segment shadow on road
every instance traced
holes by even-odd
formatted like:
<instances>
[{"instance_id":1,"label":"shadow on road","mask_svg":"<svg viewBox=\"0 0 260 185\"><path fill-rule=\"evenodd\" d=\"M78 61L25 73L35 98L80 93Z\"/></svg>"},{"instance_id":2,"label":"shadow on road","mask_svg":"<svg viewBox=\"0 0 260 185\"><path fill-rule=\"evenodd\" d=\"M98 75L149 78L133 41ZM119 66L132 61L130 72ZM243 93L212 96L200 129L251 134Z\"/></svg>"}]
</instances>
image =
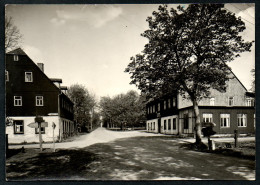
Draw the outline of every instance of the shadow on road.
<instances>
[{"instance_id":1,"label":"shadow on road","mask_svg":"<svg viewBox=\"0 0 260 185\"><path fill-rule=\"evenodd\" d=\"M22 180L20 179L33 180L45 179L54 180L66 180L64 179L73 180L152 180L156 179L165 180L187 180L204 179L227 180L245 180L254 178L255 170L255 161L240 159L228 156L224 156L210 153L205 153L188 150L180 147L180 143L170 137L135 137L116 140L112 142L106 143L95 144L85 148L72 150L60 150L54 153L47 151L38 154L34 149L26 149L25 153L20 153L7 160L7 176L8 180Z\"/></svg>"}]
</instances>

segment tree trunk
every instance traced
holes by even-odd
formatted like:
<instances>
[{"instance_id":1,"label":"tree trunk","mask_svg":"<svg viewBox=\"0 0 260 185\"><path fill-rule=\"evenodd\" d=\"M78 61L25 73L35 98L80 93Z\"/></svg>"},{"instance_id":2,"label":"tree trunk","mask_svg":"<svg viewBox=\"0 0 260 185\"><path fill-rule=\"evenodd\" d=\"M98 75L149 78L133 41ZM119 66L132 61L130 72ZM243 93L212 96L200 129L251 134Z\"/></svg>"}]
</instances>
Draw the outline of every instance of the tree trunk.
<instances>
[{"instance_id":1,"label":"tree trunk","mask_svg":"<svg viewBox=\"0 0 260 185\"><path fill-rule=\"evenodd\" d=\"M197 99L193 100L193 106L195 117L195 128L196 140L196 144L201 144L202 140L201 142L201 126L199 113L199 109L198 104L196 100Z\"/></svg>"}]
</instances>

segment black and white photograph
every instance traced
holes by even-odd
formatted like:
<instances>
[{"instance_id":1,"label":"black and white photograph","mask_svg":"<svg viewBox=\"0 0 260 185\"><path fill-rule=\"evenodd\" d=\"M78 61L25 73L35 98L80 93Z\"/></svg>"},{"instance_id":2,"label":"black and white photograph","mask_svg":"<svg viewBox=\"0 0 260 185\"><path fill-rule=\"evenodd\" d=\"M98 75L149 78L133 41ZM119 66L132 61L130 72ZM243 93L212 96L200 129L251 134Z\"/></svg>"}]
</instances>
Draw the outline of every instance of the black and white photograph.
<instances>
[{"instance_id":1,"label":"black and white photograph","mask_svg":"<svg viewBox=\"0 0 260 185\"><path fill-rule=\"evenodd\" d=\"M255 64L255 3L195 4L175 4L5 4L5 13L5 108L5 181L144 181L209 180L243 180L252 181L256 180L256 127Z\"/></svg>"}]
</instances>

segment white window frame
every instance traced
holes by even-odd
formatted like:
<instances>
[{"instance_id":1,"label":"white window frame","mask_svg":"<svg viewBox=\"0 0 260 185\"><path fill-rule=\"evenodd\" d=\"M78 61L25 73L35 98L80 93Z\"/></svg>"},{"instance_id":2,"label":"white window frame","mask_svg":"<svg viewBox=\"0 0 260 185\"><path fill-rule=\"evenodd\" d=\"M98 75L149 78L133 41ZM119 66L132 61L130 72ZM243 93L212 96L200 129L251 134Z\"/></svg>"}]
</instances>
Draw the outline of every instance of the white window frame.
<instances>
[{"instance_id":1,"label":"white window frame","mask_svg":"<svg viewBox=\"0 0 260 185\"><path fill-rule=\"evenodd\" d=\"M19 56L18 55L14 55L14 61L19 61Z\"/></svg>"},{"instance_id":2,"label":"white window frame","mask_svg":"<svg viewBox=\"0 0 260 185\"><path fill-rule=\"evenodd\" d=\"M44 106L44 101L43 96L37 96L35 97L36 105L37 106Z\"/></svg>"},{"instance_id":3,"label":"white window frame","mask_svg":"<svg viewBox=\"0 0 260 185\"><path fill-rule=\"evenodd\" d=\"M31 72L25 72L25 82L33 82L33 73ZM30 74L31 78L31 80L27 78L27 75Z\"/></svg>"},{"instance_id":4,"label":"white window frame","mask_svg":"<svg viewBox=\"0 0 260 185\"><path fill-rule=\"evenodd\" d=\"M237 126L240 127L247 127L247 114L244 114L240 113L242 114L237 114Z\"/></svg>"},{"instance_id":5,"label":"white window frame","mask_svg":"<svg viewBox=\"0 0 260 185\"><path fill-rule=\"evenodd\" d=\"M223 113L221 114L220 115L220 127L223 128L229 128L230 126L230 114ZM226 118L226 125L224 125L224 121Z\"/></svg>"},{"instance_id":6,"label":"white window frame","mask_svg":"<svg viewBox=\"0 0 260 185\"><path fill-rule=\"evenodd\" d=\"M24 134L24 121L22 120L14 120L13 124L14 128L14 134ZM21 122L22 124L23 125L18 124L20 125L17 125L17 122ZM21 128L22 126L22 130L21 132Z\"/></svg>"},{"instance_id":7,"label":"white window frame","mask_svg":"<svg viewBox=\"0 0 260 185\"><path fill-rule=\"evenodd\" d=\"M22 96L14 96L14 106L22 106Z\"/></svg>"},{"instance_id":8,"label":"white window frame","mask_svg":"<svg viewBox=\"0 0 260 185\"><path fill-rule=\"evenodd\" d=\"M171 108L171 99L168 99L168 108Z\"/></svg>"},{"instance_id":9,"label":"white window frame","mask_svg":"<svg viewBox=\"0 0 260 185\"><path fill-rule=\"evenodd\" d=\"M228 106L234 106L234 97L228 97ZM230 102L232 102L231 104ZM233 100L231 101L231 100Z\"/></svg>"},{"instance_id":10,"label":"white window frame","mask_svg":"<svg viewBox=\"0 0 260 185\"><path fill-rule=\"evenodd\" d=\"M250 106L249 107L253 106L253 99L251 98L246 98L246 106Z\"/></svg>"},{"instance_id":11,"label":"white window frame","mask_svg":"<svg viewBox=\"0 0 260 185\"><path fill-rule=\"evenodd\" d=\"M160 112L160 103L158 103L158 112Z\"/></svg>"},{"instance_id":12,"label":"white window frame","mask_svg":"<svg viewBox=\"0 0 260 185\"><path fill-rule=\"evenodd\" d=\"M155 105L153 105L153 112L155 113L156 112L155 109Z\"/></svg>"},{"instance_id":13,"label":"white window frame","mask_svg":"<svg viewBox=\"0 0 260 185\"><path fill-rule=\"evenodd\" d=\"M210 106L214 106L215 104L215 99L216 98L212 97L210 99Z\"/></svg>"},{"instance_id":14,"label":"white window frame","mask_svg":"<svg viewBox=\"0 0 260 185\"><path fill-rule=\"evenodd\" d=\"M6 69L5 74L5 81L8 82L9 80L9 73Z\"/></svg>"},{"instance_id":15,"label":"white window frame","mask_svg":"<svg viewBox=\"0 0 260 185\"><path fill-rule=\"evenodd\" d=\"M213 122L213 114L211 113L203 113L203 122L207 123L212 122Z\"/></svg>"},{"instance_id":16,"label":"white window frame","mask_svg":"<svg viewBox=\"0 0 260 185\"><path fill-rule=\"evenodd\" d=\"M168 109L167 108L167 102L168 101L164 100L164 110Z\"/></svg>"}]
</instances>

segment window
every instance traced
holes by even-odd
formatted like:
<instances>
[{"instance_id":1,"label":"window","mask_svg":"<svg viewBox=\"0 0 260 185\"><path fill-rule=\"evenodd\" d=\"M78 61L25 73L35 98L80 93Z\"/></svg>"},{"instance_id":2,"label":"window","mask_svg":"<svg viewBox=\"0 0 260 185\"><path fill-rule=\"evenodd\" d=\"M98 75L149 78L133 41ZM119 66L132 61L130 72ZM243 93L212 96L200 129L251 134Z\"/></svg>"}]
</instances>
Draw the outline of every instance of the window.
<instances>
[{"instance_id":1,"label":"window","mask_svg":"<svg viewBox=\"0 0 260 185\"><path fill-rule=\"evenodd\" d=\"M166 110L166 103L168 102L164 101L164 110Z\"/></svg>"},{"instance_id":2,"label":"window","mask_svg":"<svg viewBox=\"0 0 260 185\"><path fill-rule=\"evenodd\" d=\"M8 81L9 81L9 72L7 71L5 71L5 80Z\"/></svg>"},{"instance_id":3,"label":"window","mask_svg":"<svg viewBox=\"0 0 260 185\"><path fill-rule=\"evenodd\" d=\"M234 104L234 97L229 97L228 100L228 104L229 106L233 106Z\"/></svg>"},{"instance_id":4,"label":"window","mask_svg":"<svg viewBox=\"0 0 260 185\"><path fill-rule=\"evenodd\" d=\"M184 114L184 129L188 129L189 127L189 123L188 114Z\"/></svg>"},{"instance_id":5,"label":"window","mask_svg":"<svg viewBox=\"0 0 260 185\"><path fill-rule=\"evenodd\" d=\"M158 112L160 112L160 103L158 103Z\"/></svg>"},{"instance_id":6,"label":"window","mask_svg":"<svg viewBox=\"0 0 260 185\"><path fill-rule=\"evenodd\" d=\"M247 125L247 114L237 114L237 119L238 127L246 127Z\"/></svg>"},{"instance_id":7,"label":"window","mask_svg":"<svg viewBox=\"0 0 260 185\"><path fill-rule=\"evenodd\" d=\"M153 130L155 130L155 121L153 124Z\"/></svg>"},{"instance_id":8,"label":"window","mask_svg":"<svg viewBox=\"0 0 260 185\"><path fill-rule=\"evenodd\" d=\"M25 72L25 82L33 82L33 76L32 72Z\"/></svg>"},{"instance_id":9,"label":"window","mask_svg":"<svg viewBox=\"0 0 260 185\"><path fill-rule=\"evenodd\" d=\"M253 106L254 104L254 100L251 98L246 98L246 106Z\"/></svg>"},{"instance_id":10,"label":"window","mask_svg":"<svg viewBox=\"0 0 260 185\"><path fill-rule=\"evenodd\" d=\"M18 55L14 55L14 61L18 61L19 59Z\"/></svg>"},{"instance_id":11,"label":"window","mask_svg":"<svg viewBox=\"0 0 260 185\"><path fill-rule=\"evenodd\" d=\"M171 130L171 119L168 119L168 130Z\"/></svg>"},{"instance_id":12,"label":"window","mask_svg":"<svg viewBox=\"0 0 260 185\"><path fill-rule=\"evenodd\" d=\"M210 106L214 106L215 104L215 98L213 97L211 98L210 99Z\"/></svg>"},{"instance_id":13,"label":"window","mask_svg":"<svg viewBox=\"0 0 260 185\"><path fill-rule=\"evenodd\" d=\"M220 114L220 126L223 127L230 127L230 114Z\"/></svg>"},{"instance_id":14,"label":"window","mask_svg":"<svg viewBox=\"0 0 260 185\"><path fill-rule=\"evenodd\" d=\"M173 100L173 105L172 103L173 107L176 107L176 99L175 98L171 99Z\"/></svg>"},{"instance_id":15,"label":"window","mask_svg":"<svg viewBox=\"0 0 260 185\"><path fill-rule=\"evenodd\" d=\"M24 134L24 124L23 120L15 120L13 121L14 129L14 134Z\"/></svg>"},{"instance_id":16,"label":"window","mask_svg":"<svg viewBox=\"0 0 260 185\"><path fill-rule=\"evenodd\" d=\"M45 134L45 127L41 127L41 134ZM39 128L35 128L35 134L39 134Z\"/></svg>"},{"instance_id":17,"label":"window","mask_svg":"<svg viewBox=\"0 0 260 185\"><path fill-rule=\"evenodd\" d=\"M176 130L176 118L173 118L173 130Z\"/></svg>"},{"instance_id":18,"label":"window","mask_svg":"<svg viewBox=\"0 0 260 185\"><path fill-rule=\"evenodd\" d=\"M164 130L166 130L166 120L164 120Z\"/></svg>"},{"instance_id":19,"label":"window","mask_svg":"<svg viewBox=\"0 0 260 185\"><path fill-rule=\"evenodd\" d=\"M212 122L213 120L213 114L209 113L204 113L203 116L203 122L208 123L208 122Z\"/></svg>"},{"instance_id":20,"label":"window","mask_svg":"<svg viewBox=\"0 0 260 185\"><path fill-rule=\"evenodd\" d=\"M36 96L36 106L43 106L43 96Z\"/></svg>"},{"instance_id":21,"label":"window","mask_svg":"<svg viewBox=\"0 0 260 185\"><path fill-rule=\"evenodd\" d=\"M22 96L14 96L14 106L22 106Z\"/></svg>"},{"instance_id":22,"label":"window","mask_svg":"<svg viewBox=\"0 0 260 185\"><path fill-rule=\"evenodd\" d=\"M147 114L149 114L149 106L147 109Z\"/></svg>"},{"instance_id":23,"label":"window","mask_svg":"<svg viewBox=\"0 0 260 185\"><path fill-rule=\"evenodd\" d=\"M155 105L153 105L153 112L155 112Z\"/></svg>"},{"instance_id":24,"label":"window","mask_svg":"<svg viewBox=\"0 0 260 185\"><path fill-rule=\"evenodd\" d=\"M150 105L150 113L152 113L152 107Z\"/></svg>"},{"instance_id":25,"label":"window","mask_svg":"<svg viewBox=\"0 0 260 185\"><path fill-rule=\"evenodd\" d=\"M171 108L171 102L169 98L168 101L168 108Z\"/></svg>"}]
</instances>

